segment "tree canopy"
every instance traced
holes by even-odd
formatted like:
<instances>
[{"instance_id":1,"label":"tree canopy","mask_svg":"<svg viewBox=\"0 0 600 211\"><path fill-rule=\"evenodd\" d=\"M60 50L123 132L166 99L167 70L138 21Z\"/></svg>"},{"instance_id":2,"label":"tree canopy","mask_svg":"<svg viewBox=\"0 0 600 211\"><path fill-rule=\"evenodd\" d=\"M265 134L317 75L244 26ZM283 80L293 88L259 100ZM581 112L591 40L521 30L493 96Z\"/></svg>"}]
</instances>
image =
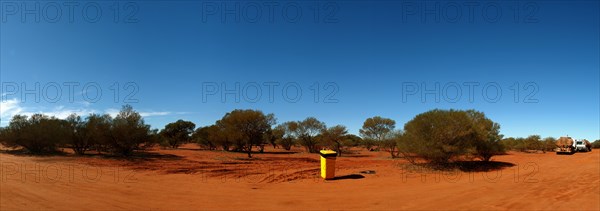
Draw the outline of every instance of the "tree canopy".
<instances>
[{"instance_id":1,"label":"tree canopy","mask_svg":"<svg viewBox=\"0 0 600 211\"><path fill-rule=\"evenodd\" d=\"M194 131L195 127L196 127L194 123L189 121L185 121L181 119L175 122L167 124L163 130L159 133L164 137L165 137L169 145L173 148L178 148L182 144L187 142L191 139L191 135Z\"/></svg>"},{"instance_id":2,"label":"tree canopy","mask_svg":"<svg viewBox=\"0 0 600 211\"><path fill-rule=\"evenodd\" d=\"M223 128L223 132L227 134L227 138L231 139L238 143L239 149L248 153L248 157L252 157L252 146L263 144L265 134L276 122L274 115L270 114L265 115L262 111L254 110L235 110L228 113L216 124Z\"/></svg>"},{"instance_id":3,"label":"tree canopy","mask_svg":"<svg viewBox=\"0 0 600 211\"><path fill-rule=\"evenodd\" d=\"M487 118L483 113L472 110L465 111L455 110L440 110L436 109L418 115L406 124L403 137L399 140L398 147L406 153L412 153L432 163L447 163L452 159L470 152L478 156L483 160L488 161L492 156L503 152L499 141L502 137L499 133L500 126Z\"/></svg>"}]
</instances>

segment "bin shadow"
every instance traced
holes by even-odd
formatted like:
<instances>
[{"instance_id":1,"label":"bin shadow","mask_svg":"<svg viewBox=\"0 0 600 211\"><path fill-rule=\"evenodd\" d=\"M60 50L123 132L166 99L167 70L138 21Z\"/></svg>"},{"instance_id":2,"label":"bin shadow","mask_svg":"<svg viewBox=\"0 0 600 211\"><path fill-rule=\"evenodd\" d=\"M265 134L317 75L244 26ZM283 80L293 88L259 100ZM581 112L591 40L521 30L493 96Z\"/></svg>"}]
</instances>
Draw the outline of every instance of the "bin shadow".
<instances>
[{"instance_id":1,"label":"bin shadow","mask_svg":"<svg viewBox=\"0 0 600 211\"><path fill-rule=\"evenodd\" d=\"M355 179L362 179L366 177L360 174L348 174L350 175L338 176L337 176L329 180L338 180Z\"/></svg>"}]
</instances>

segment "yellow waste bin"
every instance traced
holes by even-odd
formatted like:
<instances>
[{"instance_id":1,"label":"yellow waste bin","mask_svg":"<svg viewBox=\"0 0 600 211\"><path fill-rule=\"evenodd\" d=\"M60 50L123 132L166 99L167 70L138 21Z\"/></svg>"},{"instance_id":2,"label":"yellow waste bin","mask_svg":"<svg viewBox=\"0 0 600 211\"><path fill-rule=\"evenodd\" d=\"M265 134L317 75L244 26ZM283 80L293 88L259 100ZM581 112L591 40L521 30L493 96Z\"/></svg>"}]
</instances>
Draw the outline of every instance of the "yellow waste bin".
<instances>
[{"instance_id":1,"label":"yellow waste bin","mask_svg":"<svg viewBox=\"0 0 600 211\"><path fill-rule=\"evenodd\" d=\"M325 179L333 179L335 176L335 164L337 153L337 152L330 150L320 150L321 160L321 177Z\"/></svg>"}]
</instances>

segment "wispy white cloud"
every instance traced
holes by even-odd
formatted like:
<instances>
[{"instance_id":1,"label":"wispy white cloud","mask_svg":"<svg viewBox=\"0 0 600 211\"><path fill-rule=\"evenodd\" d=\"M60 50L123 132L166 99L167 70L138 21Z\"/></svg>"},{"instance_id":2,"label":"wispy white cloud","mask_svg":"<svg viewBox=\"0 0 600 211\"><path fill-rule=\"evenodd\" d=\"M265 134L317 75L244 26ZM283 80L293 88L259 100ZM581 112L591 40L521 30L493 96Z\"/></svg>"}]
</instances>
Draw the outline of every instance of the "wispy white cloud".
<instances>
[{"instance_id":1,"label":"wispy white cloud","mask_svg":"<svg viewBox=\"0 0 600 211\"><path fill-rule=\"evenodd\" d=\"M0 115L1 119L0 124L2 126L6 125L15 114L30 116L34 114L43 114L49 116L53 116L57 118L64 119L70 115L74 113L81 116L85 116L91 113L96 113L96 110L92 109L66 108L63 106L58 106L51 108L36 108L26 107L22 106L20 102L16 99L8 99L0 102Z\"/></svg>"},{"instance_id":2,"label":"wispy white cloud","mask_svg":"<svg viewBox=\"0 0 600 211\"><path fill-rule=\"evenodd\" d=\"M82 105L86 107L89 107L93 104L87 101L79 101L81 102L77 102L77 103Z\"/></svg>"},{"instance_id":3,"label":"wispy white cloud","mask_svg":"<svg viewBox=\"0 0 600 211\"><path fill-rule=\"evenodd\" d=\"M17 114L30 116L34 114L43 114L49 116L53 116L57 118L64 119L68 117L69 115L74 113L81 116L86 116L92 113L99 113L108 114L113 117L116 117L119 112L119 109L111 108L99 111L88 107L90 105L83 105L84 108L68 108L64 106L58 106L50 108L44 107L37 108L24 106L16 99L10 99L8 100L4 100L0 102L0 126L6 126L12 117ZM142 117L166 116L174 114L179 114L185 112L178 112L162 111L158 112L154 111L138 111Z\"/></svg>"},{"instance_id":4,"label":"wispy white cloud","mask_svg":"<svg viewBox=\"0 0 600 211\"><path fill-rule=\"evenodd\" d=\"M112 117L116 117L118 115L119 111L119 109L109 108L111 109L106 109L104 113L110 115Z\"/></svg>"},{"instance_id":5,"label":"wispy white cloud","mask_svg":"<svg viewBox=\"0 0 600 211\"><path fill-rule=\"evenodd\" d=\"M164 116L169 115L172 113L170 112L140 112L140 115L143 117L161 116Z\"/></svg>"},{"instance_id":6,"label":"wispy white cloud","mask_svg":"<svg viewBox=\"0 0 600 211\"><path fill-rule=\"evenodd\" d=\"M174 112L144 112L142 111L138 113L143 117L161 116L164 116L172 114ZM112 117L116 117L118 114L120 110L119 109L109 108L111 109L106 109L104 113L108 114Z\"/></svg>"},{"instance_id":7,"label":"wispy white cloud","mask_svg":"<svg viewBox=\"0 0 600 211\"><path fill-rule=\"evenodd\" d=\"M16 99L12 99L8 100L2 101L0 103L0 117L2 120L2 122L8 121L11 117L24 111L23 110L20 106L19 103L20 102Z\"/></svg>"}]
</instances>

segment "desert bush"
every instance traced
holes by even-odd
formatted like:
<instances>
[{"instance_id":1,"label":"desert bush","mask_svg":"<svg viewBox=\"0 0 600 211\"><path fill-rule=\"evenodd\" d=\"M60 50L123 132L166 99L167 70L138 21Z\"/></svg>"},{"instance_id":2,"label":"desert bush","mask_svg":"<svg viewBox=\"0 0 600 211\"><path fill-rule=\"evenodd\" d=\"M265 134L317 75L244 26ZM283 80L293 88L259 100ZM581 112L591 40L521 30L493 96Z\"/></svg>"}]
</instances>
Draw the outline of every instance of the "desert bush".
<instances>
[{"instance_id":1,"label":"desert bush","mask_svg":"<svg viewBox=\"0 0 600 211\"><path fill-rule=\"evenodd\" d=\"M337 152L337 156L341 156L342 155L342 151L343 143L348 132L345 126L339 125L335 125L337 126L330 127L322 130L321 135L322 133L323 143L324 145L329 147L329 148L333 149Z\"/></svg>"},{"instance_id":2,"label":"desert bush","mask_svg":"<svg viewBox=\"0 0 600 211\"><path fill-rule=\"evenodd\" d=\"M298 141L300 145L304 146L308 152L313 153L318 152L319 138L317 138L326 127L324 123L313 117L309 117L302 121L298 121L286 122L287 128L289 131L290 137L294 137Z\"/></svg>"},{"instance_id":3,"label":"desert bush","mask_svg":"<svg viewBox=\"0 0 600 211\"><path fill-rule=\"evenodd\" d=\"M377 116L370 118L366 119L362 127L359 131L360 135L362 136L364 141L363 144L368 150L372 150L374 146L389 146L388 150L391 154L393 158L395 153L393 149L390 152L389 148L396 148L395 147L395 142L390 134L392 133L395 127L395 121L391 119Z\"/></svg>"},{"instance_id":4,"label":"desert bush","mask_svg":"<svg viewBox=\"0 0 600 211\"><path fill-rule=\"evenodd\" d=\"M374 140L369 138L362 138L361 142L361 146L370 151L373 151L375 146L377 146L377 141Z\"/></svg>"},{"instance_id":5,"label":"desert bush","mask_svg":"<svg viewBox=\"0 0 600 211\"><path fill-rule=\"evenodd\" d=\"M160 131L160 136L164 137L169 146L173 148L178 148L181 144L189 142L191 139L191 135L194 131L195 127L196 127L194 123L189 121L179 120L172 123L167 124L164 129Z\"/></svg>"},{"instance_id":6,"label":"desert bush","mask_svg":"<svg viewBox=\"0 0 600 211\"><path fill-rule=\"evenodd\" d=\"M276 133L282 134L276 142L284 148L284 149L289 151L296 143L296 141L297 137L294 136L297 125L297 122L286 122L279 125L277 125L274 129L274 131L279 131Z\"/></svg>"},{"instance_id":7,"label":"desert bush","mask_svg":"<svg viewBox=\"0 0 600 211\"><path fill-rule=\"evenodd\" d=\"M470 146L469 142L476 134L472 127L471 122L466 112L451 110L433 110L418 115L405 125L405 134L400 140L400 147L404 148L429 162L436 163L447 163L452 158L466 153Z\"/></svg>"},{"instance_id":8,"label":"desert bush","mask_svg":"<svg viewBox=\"0 0 600 211\"><path fill-rule=\"evenodd\" d=\"M15 115L11 120L8 126L3 129L2 136L3 145L10 147L22 147L31 153L36 154L55 152L57 148L65 143L70 137L70 127L66 121L40 114L35 114L29 117L22 115Z\"/></svg>"},{"instance_id":9,"label":"desert bush","mask_svg":"<svg viewBox=\"0 0 600 211\"><path fill-rule=\"evenodd\" d=\"M88 132L87 121L83 120L81 117L76 114L71 114L66 118L69 128L67 140L67 145L78 155L82 155L91 148L94 144L93 140L90 133Z\"/></svg>"},{"instance_id":10,"label":"desert bush","mask_svg":"<svg viewBox=\"0 0 600 211\"><path fill-rule=\"evenodd\" d=\"M274 129L270 129L265 133L264 138L265 142L271 145L273 148L274 149L278 148L277 142L278 138L279 140L283 134L278 132L281 132L279 131L275 131Z\"/></svg>"},{"instance_id":11,"label":"desert bush","mask_svg":"<svg viewBox=\"0 0 600 211\"><path fill-rule=\"evenodd\" d=\"M217 121L216 121L215 125L210 126L208 132L208 140L213 143L217 146L219 146L225 151L229 151L231 146L234 144L232 140L235 138L232 134L227 133L227 132L224 127L220 122L220 120L219 120Z\"/></svg>"},{"instance_id":12,"label":"desert bush","mask_svg":"<svg viewBox=\"0 0 600 211\"><path fill-rule=\"evenodd\" d=\"M120 111L118 115L113 120L109 133L108 144L111 151L117 154L128 156L132 154L136 150L142 149L151 145L147 144L152 140L152 132L149 125L146 124L140 114L134 110L130 105L125 105Z\"/></svg>"},{"instance_id":13,"label":"desert bush","mask_svg":"<svg viewBox=\"0 0 600 211\"><path fill-rule=\"evenodd\" d=\"M343 146L348 147L357 147L361 145L363 140L362 139L362 138L356 135L352 134L348 134L344 136L344 142Z\"/></svg>"},{"instance_id":14,"label":"desert bush","mask_svg":"<svg viewBox=\"0 0 600 211\"><path fill-rule=\"evenodd\" d=\"M489 161L493 156L497 155L504 154L505 150L500 142L504 136L500 134L500 125L494 122L485 116L484 113L473 110L468 110L466 112L472 124L475 133L475 137L471 140L471 144L475 149L474 155L484 161Z\"/></svg>"},{"instance_id":15,"label":"desert bush","mask_svg":"<svg viewBox=\"0 0 600 211\"><path fill-rule=\"evenodd\" d=\"M535 151L541 150L543 146L541 140L542 140L540 135L531 135L526 138L525 139L525 150L528 151L532 150Z\"/></svg>"},{"instance_id":16,"label":"desert bush","mask_svg":"<svg viewBox=\"0 0 600 211\"><path fill-rule=\"evenodd\" d=\"M592 142L592 147L595 148L600 148L600 140L595 140L597 141Z\"/></svg>"},{"instance_id":17,"label":"desert bush","mask_svg":"<svg viewBox=\"0 0 600 211\"><path fill-rule=\"evenodd\" d=\"M442 164L447 163L452 159L456 159L463 155L473 154L486 161L491 159L491 157L503 152L500 142L499 125L486 118L483 113L472 110L465 111L455 110L440 110L436 109L418 115L405 125L404 134L398 140L398 146L403 157L410 158L415 155L433 164Z\"/></svg>"},{"instance_id":18,"label":"desert bush","mask_svg":"<svg viewBox=\"0 0 600 211\"><path fill-rule=\"evenodd\" d=\"M162 149L173 148L169 142L167 138L166 138L162 135L159 133L159 137L157 139L155 143L159 145L161 148Z\"/></svg>"},{"instance_id":19,"label":"desert bush","mask_svg":"<svg viewBox=\"0 0 600 211\"><path fill-rule=\"evenodd\" d=\"M224 131L229 138L235 142L237 151L238 150L247 152L249 158L253 157L251 153L253 146L257 146L262 150L264 146L264 137L266 133L275 123L275 119L273 114L265 115L262 111L256 110L234 110L234 111L227 113L217 124L224 129Z\"/></svg>"},{"instance_id":20,"label":"desert bush","mask_svg":"<svg viewBox=\"0 0 600 211\"><path fill-rule=\"evenodd\" d=\"M517 141L515 138L511 137L509 137L502 139L500 142L504 149L509 150L514 150L516 149Z\"/></svg>"},{"instance_id":21,"label":"desert bush","mask_svg":"<svg viewBox=\"0 0 600 211\"><path fill-rule=\"evenodd\" d=\"M390 154L392 158L397 158L399 154L399 151L397 151L398 141L402 138L403 134L403 130L394 130L387 134L385 138L378 143L378 148L386 151Z\"/></svg>"},{"instance_id":22,"label":"desert bush","mask_svg":"<svg viewBox=\"0 0 600 211\"><path fill-rule=\"evenodd\" d=\"M111 116L107 114L102 115L98 114L90 114L86 119L86 125L85 125L87 133L89 136L89 142L93 145L90 147L100 153L105 152L110 152L110 145L112 125L113 120Z\"/></svg>"},{"instance_id":23,"label":"desert bush","mask_svg":"<svg viewBox=\"0 0 600 211\"><path fill-rule=\"evenodd\" d=\"M533 146L530 141L529 141L525 138L520 137L514 138L515 137L511 137L501 140L501 143L506 150L512 150L517 151L526 152Z\"/></svg>"},{"instance_id":24,"label":"desert bush","mask_svg":"<svg viewBox=\"0 0 600 211\"><path fill-rule=\"evenodd\" d=\"M525 152L529 148L529 144L528 143L525 139L525 138L520 137L515 139L515 147L514 149L518 151Z\"/></svg>"},{"instance_id":25,"label":"desert bush","mask_svg":"<svg viewBox=\"0 0 600 211\"><path fill-rule=\"evenodd\" d=\"M292 133L289 128L286 122L278 125L271 129L269 129L265 137L268 143L272 145L274 149L280 146L287 150L291 150L291 148L295 143L293 136L292 138Z\"/></svg>"},{"instance_id":26,"label":"desert bush","mask_svg":"<svg viewBox=\"0 0 600 211\"><path fill-rule=\"evenodd\" d=\"M556 147L556 138L552 137L547 137L545 138L544 138L541 145L542 147L541 149L544 153L548 151L553 151Z\"/></svg>"},{"instance_id":27,"label":"desert bush","mask_svg":"<svg viewBox=\"0 0 600 211\"><path fill-rule=\"evenodd\" d=\"M217 141L213 140L211 136L213 132L210 130L215 130L216 125L210 125L212 126L201 127L195 130L193 134L192 135L192 140L201 147L205 149L211 150L215 150L217 146Z\"/></svg>"},{"instance_id":28,"label":"desert bush","mask_svg":"<svg viewBox=\"0 0 600 211\"><path fill-rule=\"evenodd\" d=\"M540 135L531 135L526 138L515 138L511 137L501 140L502 144L506 150L511 150L523 152L532 152L543 151L541 152L553 151L556 146L555 143L556 139L552 137L549 137L542 139Z\"/></svg>"}]
</instances>

